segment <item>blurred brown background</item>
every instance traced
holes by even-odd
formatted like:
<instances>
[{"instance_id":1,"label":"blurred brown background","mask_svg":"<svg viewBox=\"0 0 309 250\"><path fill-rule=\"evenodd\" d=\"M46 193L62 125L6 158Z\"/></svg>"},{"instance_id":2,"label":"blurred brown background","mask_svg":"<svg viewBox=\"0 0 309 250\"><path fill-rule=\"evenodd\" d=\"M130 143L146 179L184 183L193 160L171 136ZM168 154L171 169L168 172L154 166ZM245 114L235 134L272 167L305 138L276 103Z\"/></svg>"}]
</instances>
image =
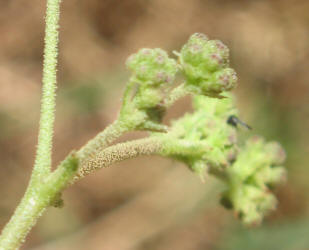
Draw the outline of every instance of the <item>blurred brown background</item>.
<instances>
[{"instance_id":1,"label":"blurred brown background","mask_svg":"<svg viewBox=\"0 0 309 250\"><path fill-rule=\"evenodd\" d=\"M155 250L175 249L180 250L249 250L253 249L286 250L300 250L309 249L309 206L308 132L309 126L309 1L269 0L195 0L188 1L144 0L66 0L62 2L59 69L58 105L53 159L55 165L73 148L78 148L102 129L116 117L127 74L123 63L127 56L142 47L159 47L169 50L179 50L193 32L203 32L213 39L219 39L229 46L231 53L231 63L238 73L240 85L236 91L241 118L255 128L252 132L240 131L242 137L257 133L263 135L269 140L279 140L286 150L288 157L286 164L289 174L288 182L276 191L280 202L277 210L268 217L260 228L244 229L230 211L226 211L218 204L220 193L224 188L222 184L210 177L203 183L182 165L175 162L157 157L147 157L128 161L88 177L65 192L65 207L61 209L49 209L29 236L23 249L50 250L54 249ZM30 175L34 157L38 126L41 80L45 1L37 0L0 0L0 212L0 227L6 223L23 194ZM180 116L185 110L186 102L179 102L171 111L171 116ZM137 137L143 134L130 134L121 139Z\"/></svg>"}]
</instances>

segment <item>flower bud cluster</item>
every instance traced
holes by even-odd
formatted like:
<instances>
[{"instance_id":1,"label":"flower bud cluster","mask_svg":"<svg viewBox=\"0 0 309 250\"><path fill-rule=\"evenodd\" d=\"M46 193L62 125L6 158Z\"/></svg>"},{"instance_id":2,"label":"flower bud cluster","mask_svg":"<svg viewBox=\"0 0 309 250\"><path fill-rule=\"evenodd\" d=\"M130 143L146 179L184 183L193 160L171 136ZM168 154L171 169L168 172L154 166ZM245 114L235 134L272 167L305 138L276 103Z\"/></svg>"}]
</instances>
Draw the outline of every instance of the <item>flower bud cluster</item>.
<instances>
[{"instance_id":1,"label":"flower bud cluster","mask_svg":"<svg viewBox=\"0 0 309 250\"><path fill-rule=\"evenodd\" d=\"M259 224L267 213L275 208L277 202L275 196L270 192L270 188L284 180L286 174L285 170L281 165L285 159L285 154L280 145L276 142L267 143L260 137L254 136L248 140L244 148L242 148L238 155L236 160L227 172L229 176L227 180L229 187L228 191L223 195L225 202L229 204L237 213L242 221L246 224L252 225Z\"/></svg>"},{"instance_id":2,"label":"flower bud cluster","mask_svg":"<svg viewBox=\"0 0 309 250\"><path fill-rule=\"evenodd\" d=\"M139 117L137 123L134 119L134 128L166 133L154 133L153 136L159 136L163 141L161 155L175 158L187 164L192 171L203 177L206 171L218 177L226 183L228 187L227 191L222 195L222 202L226 207L233 208L245 224L258 224L268 212L275 208L276 202L275 196L270 192L270 188L282 181L285 175L285 170L281 165L286 157L280 145L275 142L267 143L259 137L253 137L241 148L237 143L237 127L229 122L231 117L237 117L237 113L232 96L226 92L232 89L236 86L237 79L235 71L229 67L229 50L221 41L208 39L205 35L196 33L190 37L189 41L182 48L179 55L179 64L173 59L169 58L166 52L160 49L142 49L128 58L126 65L132 73L125 96L122 114L126 116ZM193 102L194 112L185 115L172 123L172 126L168 129L160 122L168 104L167 100L171 94L175 94L169 99L173 100L185 93L194 93ZM186 79L185 83L171 90L171 85L174 81L177 70L181 69Z\"/></svg>"},{"instance_id":3,"label":"flower bud cluster","mask_svg":"<svg viewBox=\"0 0 309 250\"><path fill-rule=\"evenodd\" d=\"M174 151L172 156L184 161L192 170L200 175L204 175L205 171L209 168L220 170L222 170L229 166L230 163L236 155L236 129L230 126L225 122L229 114L233 113L234 115L236 110L232 104L232 99L230 98L220 99L203 96L194 96L194 105L195 113L187 114L183 117L173 122L172 129L169 133L173 139L183 140L187 142L187 145L204 145L204 149L200 154L196 154L196 149L192 154L188 153L183 154L181 150L180 154Z\"/></svg>"},{"instance_id":4,"label":"flower bud cluster","mask_svg":"<svg viewBox=\"0 0 309 250\"><path fill-rule=\"evenodd\" d=\"M285 154L280 145L276 142L272 142L266 143L262 138L255 136L249 139L243 147L237 145L237 127L230 125L227 121L231 115L237 115L232 96L224 92L225 98L221 99L204 96L194 96L193 101L194 112L187 114L172 123L171 130L163 137L167 137L162 155L172 157L184 162L194 172L203 177L206 171L224 181L227 185L227 191L223 194L222 203L225 207L233 208L239 216L244 224L258 224L268 212L275 208L276 204L276 197L270 192L270 188L279 183L284 179L285 171L281 165L285 159Z\"/></svg>"},{"instance_id":5,"label":"flower bud cluster","mask_svg":"<svg viewBox=\"0 0 309 250\"><path fill-rule=\"evenodd\" d=\"M237 78L235 71L231 68L229 68L229 50L220 40L209 40L204 34L196 33L190 37L188 41L181 50L179 58L182 66L183 72L187 80L187 84L191 87L198 93L211 96L217 96L222 92L231 90L236 86Z\"/></svg>"},{"instance_id":6,"label":"flower bud cluster","mask_svg":"<svg viewBox=\"0 0 309 250\"><path fill-rule=\"evenodd\" d=\"M131 93L133 99L131 102L131 108L126 113L138 112L143 113L145 117L145 121L141 124L139 128L153 130L161 130L162 128L159 123L164 112L162 108L162 104L166 95L166 91L174 81L178 69L176 61L168 57L167 53L163 50L158 48L152 49L144 48L129 57L126 63L127 67L132 71L132 75L130 79L129 86L134 86L134 93Z\"/></svg>"}]
</instances>

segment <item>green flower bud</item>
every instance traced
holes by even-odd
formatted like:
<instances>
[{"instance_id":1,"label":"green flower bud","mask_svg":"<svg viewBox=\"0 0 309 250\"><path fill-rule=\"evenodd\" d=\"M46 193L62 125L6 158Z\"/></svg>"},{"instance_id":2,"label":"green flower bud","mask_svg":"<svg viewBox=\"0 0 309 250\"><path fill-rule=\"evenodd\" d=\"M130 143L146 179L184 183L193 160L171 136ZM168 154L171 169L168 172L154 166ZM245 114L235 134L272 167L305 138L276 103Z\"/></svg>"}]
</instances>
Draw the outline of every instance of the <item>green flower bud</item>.
<instances>
[{"instance_id":1,"label":"green flower bud","mask_svg":"<svg viewBox=\"0 0 309 250\"><path fill-rule=\"evenodd\" d=\"M285 160L286 159L286 155L285 152L281 146L278 142L269 142L271 143L267 143L266 147L265 145L265 150L271 159L271 160L274 165L278 165L282 164Z\"/></svg>"},{"instance_id":2,"label":"green flower bud","mask_svg":"<svg viewBox=\"0 0 309 250\"><path fill-rule=\"evenodd\" d=\"M222 92L230 90L236 86L237 77L235 72L233 69L227 68L229 64L229 50L221 41L215 40L208 40L205 35L196 33L190 37L189 41L183 47L180 54L180 62L182 66L184 74L187 79L187 83L197 92L205 95L216 96Z\"/></svg>"},{"instance_id":3,"label":"green flower bud","mask_svg":"<svg viewBox=\"0 0 309 250\"><path fill-rule=\"evenodd\" d=\"M135 98L137 107L142 109L146 109L151 108L156 106L161 102L162 98L162 94L159 89L155 88L149 88L142 86L139 89L137 94Z\"/></svg>"},{"instance_id":4,"label":"green flower bud","mask_svg":"<svg viewBox=\"0 0 309 250\"><path fill-rule=\"evenodd\" d=\"M214 73L211 77L209 81L210 82L205 82L202 86L205 92L207 92L206 91L219 93L223 91L227 91L231 90L236 86L237 80L236 72L232 69L230 68L226 68L221 70Z\"/></svg>"},{"instance_id":5,"label":"green flower bud","mask_svg":"<svg viewBox=\"0 0 309 250\"><path fill-rule=\"evenodd\" d=\"M235 210L244 224L249 225L256 225L260 224L264 216L271 211L275 209L277 202L274 196L270 193L259 189L253 186L249 185L244 185L240 187L239 186L239 190L235 191L231 198L233 206Z\"/></svg>"},{"instance_id":6,"label":"green flower bud","mask_svg":"<svg viewBox=\"0 0 309 250\"><path fill-rule=\"evenodd\" d=\"M236 129L228 125L226 122L227 117L234 108L232 98L216 99L201 95L193 97L195 113L188 114L172 123L171 131L169 133L174 138L187 142L186 145L192 147L193 153L198 151L190 145L196 145L197 147L203 143L208 147L200 154L193 154L188 151L182 150L178 152L173 152L174 156L188 164L191 169L199 175L207 168L203 166L208 165L213 170L222 170L228 167L230 163L236 158L237 151L235 147L237 142Z\"/></svg>"},{"instance_id":7,"label":"green flower bud","mask_svg":"<svg viewBox=\"0 0 309 250\"><path fill-rule=\"evenodd\" d=\"M140 85L159 85L165 83L171 83L174 81L175 75L177 71L177 65L175 60L168 57L167 53L163 50L158 48L154 49L147 49L145 48L140 50L135 54L131 55L128 59L126 63L127 67L133 72L133 80L137 81Z\"/></svg>"},{"instance_id":8,"label":"green flower bud","mask_svg":"<svg viewBox=\"0 0 309 250\"><path fill-rule=\"evenodd\" d=\"M207 136L206 140L209 145L212 149L205 153L204 157L207 161L212 167L220 169L224 169L229 166L230 162L236 158L237 151L235 147L237 142L237 138L235 129L227 127L221 119L221 123L217 121L216 125L213 129L206 131Z\"/></svg>"},{"instance_id":9,"label":"green flower bud","mask_svg":"<svg viewBox=\"0 0 309 250\"><path fill-rule=\"evenodd\" d=\"M194 68L189 72L194 72L198 73L201 78L204 74L209 72L213 72L219 69L224 68L228 66L229 52L228 48L219 40L209 40L206 36L202 34L196 33L191 36L186 44L182 47L180 58L185 71L187 66L191 66ZM196 74L191 77L196 78L197 76Z\"/></svg>"},{"instance_id":10,"label":"green flower bud","mask_svg":"<svg viewBox=\"0 0 309 250\"><path fill-rule=\"evenodd\" d=\"M232 165L226 172L227 176L226 180L229 187L229 189L224 195L224 199L230 202L242 221L246 224L259 224L265 215L274 208L276 204L276 200L273 194L270 192L269 187L283 181L286 175L285 169L277 165L278 163L282 163L285 155L284 152L279 144L274 142L266 143L263 138L257 136L253 136L246 142L245 146L241 148Z\"/></svg>"},{"instance_id":11,"label":"green flower bud","mask_svg":"<svg viewBox=\"0 0 309 250\"><path fill-rule=\"evenodd\" d=\"M286 177L286 170L282 167L265 167L257 172L254 177L254 183L263 189L267 189L267 186L271 186L271 187L284 181L285 181Z\"/></svg>"}]
</instances>

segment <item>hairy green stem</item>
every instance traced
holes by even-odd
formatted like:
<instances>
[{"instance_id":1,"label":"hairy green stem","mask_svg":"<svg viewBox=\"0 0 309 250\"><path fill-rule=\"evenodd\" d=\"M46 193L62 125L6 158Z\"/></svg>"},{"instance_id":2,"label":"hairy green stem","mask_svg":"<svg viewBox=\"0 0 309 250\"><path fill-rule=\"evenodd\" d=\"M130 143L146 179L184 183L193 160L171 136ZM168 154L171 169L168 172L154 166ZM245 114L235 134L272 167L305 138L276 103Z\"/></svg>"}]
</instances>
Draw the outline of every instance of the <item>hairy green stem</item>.
<instances>
[{"instance_id":1,"label":"hairy green stem","mask_svg":"<svg viewBox=\"0 0 309 250\"><path fill-rule=\"evenodd\" d=\"M124 133L131 130L131 127L125 122L121 119L117 119L100 133L97 135L84 146L77 152L77 155L80 160L81 164L82 163L86 160L92 157L100 150L101 150L107 146L122 135Z\"/></svg>"},{"instance_id":2,"label":"hairy green stem","mask_svg":"<svg viewBox=\"0 0 309 250\"><path fill-rule=\"evenodd\" d=\"M180 85L173 89L169 95L166 101L165 102L166 107L170 107L172 105L179 99L189 94L190 93L186 87L185 84L180 84Z\"/></svg>"},{"instance_id":3,"label":"hairy green stem","mask_svg":"<svg viewBox=\"0 0 309 250\"><path fill-rule=\"evenodd\" d=\"M117 144L109 147L105 149L100 152L93 158L89 160L81 167L80 167L78 172L74 178L72 184L82 178L99 169L112 165L112 164L143 155L149 155L156 154L160 153L164 144L162 138L151 137L149 138L141 139Z\"/></svg>"},{"instance_id":4,"label":"hairy green stem","mask_svg":"<svg viewBox=\"0 0 309 250\"><path fill-rule=\"evenodd\" d=\"M122 119L118 119L104 130L72 156L71 154L58 166L57 170L49 174L39 181L35 182L31 182L22 200L11 219L2 232L0 239L0 250L5 249L18 249L31 229L36 223L37 220L49 205L59 202L56 199L61 192L69 183L73 183L72 179L79 165L82 166L86 160L97 154L97 153L124 133L134 128L135 123L128 120L125 123ZM116 154L113 159L110 158L110 164L117 161L116 158ZM105 163L109 163L108 159Z\"/></svg>"},{"instance_id":5,"label":"hairy green stem","mask_svg":"<svg viewBox=\"0 0 309 250\"><path fill-rule=\"evenodd\" d=\"M100 168L106 167L115 163L128 159L137 157L143 155L159 154L161 151L164 144L162 139L151 137L152 138L147 138L114 145L105 149L99 153L92 159L87 162L87 164L76 173L78 167L78 163L81 159L77 159L77 154L69 155L64 162L62 162L56 170L48 176L45 182L37 183L32 189L28 189L25 195L8 224L7 224L0 237L0 249L2 250L18 249L31 229L36 223L37 220L42 214L48 206L57 203L58 196L67 185L72 184L92 172Z\"/></svg>"},{"instance_id":6,"label":"hairy green stem","mask_svg":"<svg viewBox=\"0 0 309 250\"><path fill-rule=\"evenodd\" d=\"M119 143L102 150L95 155L94 157L89 159L81 165L77 173L70 184L72 184L90 174L100 169L125 160L135 158L139 156L146 155L160 155L164 156L181 155L200 155L210 150L210 148L206 143L189 144L185 140L179 139L173 139L168 136L168 134L163 134L159 136L153 136L145 138L122 143Z\"/></svg>"},{"instance_id":7,"label":"hairy green stem","mask_svg":"<svg viewBox=\"0 0 309 250\"><path fill-rule=\"evenodd\" d=\"M32 177L32 181L40 181L50 173L51 165L51 160L52 142L55 114L55 102L56 80L56 76L57 58L58 52L57 48L58 44L58 29L60 5L60 0L47 0L46 18L45 39L43 72L43 92L41 102L41 109L40 124L36 157Z\"/></svg>"},{"instance_id":8,"label":"hairy green stem","mask_svg":"<svg viewBox=\"0 0 309 250\"><path fill-rule=\"evenodd\" d=\"M3 230L0 239L0 250L10 250L19 249L24 240L31 229L35 225L37 220L44 211L48 204L45 204L40 201L39 197L34 197L33 193L29 193L24 197L15 211L14 215L11 217L10 221Z\"/></svg>"},{"instance_id":9,"label":"hairy green stem","mask_svg":"<svg viewBox=\"0 0 309 250\"><path fill-rule=\"evenodd\" d=\"M134 87L134 83L133 81L129 81L126 86L123 96L123 102L122 106L124 107L128 107L126 106L130 105L130 103L132 96L132 92ZM121 112L125 112L125 110L126 109L122 108Z\"/></svg>"},{"instance_id":10,"label":"hairy green stem","mask_svg":"<svg viewBox=\"0 0 309 250\"><path fill-rule=\"evenodd\" d=\"M45 39L44 55L42 87L41 109L38 142L35 161L30 183L24 196L20 204L16 209L14 214L3 230L0 239L0 249L18 249L29 231L33 226L40 215L48 205L48 197L52 197L53 193L61 191L56 189L57 186L49 186L47 181L45 184L46 179L55 175L51 173L52 142L55 116L56 73L58 49L58 35L60 4L60 0L47 0L46 16ZM42 193L43 188L47 191Z\"/></svg>"},{"instance_id":11,"label":"hairy green stem","mask_svg":"<svg viewBox=\"0 0 309 250\"><path fill-rule=\"evenodd\" d=\"M31 229L36 223L37 220L48 206L55 203L62 191L68 184L76 173L78 166L78 160L72 153L61 165L58 169L49 175L46 180L36 184L33 188L28 189L26 193L11 219L2 232L0 239L0 250L10 250L19 249L25 238Z\"/></svg>"}]
</instances>

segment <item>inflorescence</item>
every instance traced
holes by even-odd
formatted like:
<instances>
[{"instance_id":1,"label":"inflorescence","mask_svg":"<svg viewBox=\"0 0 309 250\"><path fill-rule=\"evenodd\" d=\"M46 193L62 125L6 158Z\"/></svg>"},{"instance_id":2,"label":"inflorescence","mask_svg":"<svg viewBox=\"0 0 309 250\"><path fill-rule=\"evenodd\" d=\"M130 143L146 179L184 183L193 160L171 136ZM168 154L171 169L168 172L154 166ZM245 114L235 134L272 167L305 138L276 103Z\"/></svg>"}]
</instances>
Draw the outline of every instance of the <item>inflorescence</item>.
<instances>
[{"instance_id":1,"label":"inflorescence","mask_svg":"<svg viewBox=\"0 0 309 250\"><path fill-rule=\"evenodd\" d=\"M246 224L259 224L264 216L276 207L276 197L269 191L285 178L285 171L282 165L285 158L285 153L279 144L275 142L266 143L261 137L255 136L251 138L243 145L237 141L238 128L230 122L231 118L238 117L233 95L228 92L236 87L237 79L235 71L229 67L229 49L221 41L208 39L205 35L197 33L192 35L179 52L173 52L178 56L177 60L170 58L163 49L142 49L129 57L126 63L132 74L126 88L120 117L125 116L140 117L132 122L134 129L148 130L152 132L151 137L160 139L163 145L160 154L183 162L194 172L203 178L208 173L217 177L226 183L226 190L222 195L221 203L227 208L233 209L241 220ZM194 111L172 122L170 126L161 125L161 121L166 109L179 98L188 94L192 95ZM176 75L180 75L184 83L177 85L175 84Z\"/></svg>"}]
</instances>

